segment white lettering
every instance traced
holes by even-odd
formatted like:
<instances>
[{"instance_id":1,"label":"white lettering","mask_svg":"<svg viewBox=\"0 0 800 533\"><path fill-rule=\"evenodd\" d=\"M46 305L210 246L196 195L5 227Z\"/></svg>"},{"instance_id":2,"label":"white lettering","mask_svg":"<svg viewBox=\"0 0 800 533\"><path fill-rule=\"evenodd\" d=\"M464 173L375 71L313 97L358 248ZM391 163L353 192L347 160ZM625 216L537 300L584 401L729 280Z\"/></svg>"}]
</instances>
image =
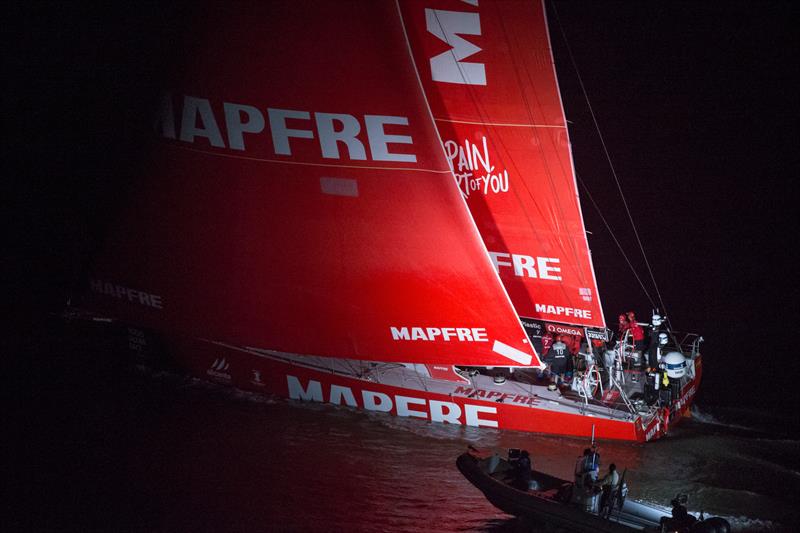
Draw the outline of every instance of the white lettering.
<instances>
[{"instance_id":1,"label":"white lettering","mask_svg":"<svg viewBox=\"0 0 800 533\"><path fill-rule=\"evenodd\" d=\"M473 341L470 329L468 328L455 328L457 329L458 339L460 341L469 341L469 342Z\"/></svg>"},{"instance_id":2,"label":"white lettering","mask_svg":"<svg viewBox=\"0 0 800 533\"><path fill-rule=\"evenodd\" d=\"M211 105L208 99L185 96L181 123L180 140L187 142L194 142L195 137L203 137L207 138L212 146L217 147L224 148L225 145L212 110ZM197 125L198 117L200 120L200 126Z\"/></svg>"},{"instance_id":3,"label":"white lettering","mask_svg":"<svg viewBox=\"0 0 800 533\"><path fill-rule=\"evenodd\" d=\"M436 337L441 335L441 330L438 328L432 327L428 327L430 328L426 328L426 329L428 340L433 341Z\"/></svg>"},{"instance_id":4,"label":"white lettering","mask_svg":"<svg viewBox=\"0 0 800 533\"><path fill-rule=\"evenodd\" d=\"M512 263L505 261L501 261L501 259L509 259L512 255L508 253L498 252L491 252L490 250L489 254L492 261L495 267L498 272L500 271L500 266L512 266Z\"/></svg>"},{"instance_id":5,"label":"white lettering","mask_svg":"<svg viewBox=\"0 0 800 533\"><path fill-rule=\"evenodd\" d=\"M407 327L403 327L399 329L395 327L390 327L391 332L393 340L410 340L408 328Z\"/></svg>"},{"instance_id":6,"label":"white lettering","mask_svg":"<svg viewBox=\"0 0 800 533\"><path fill-rule=\"evenodd\" d=\"M311 130L305 130L291 129L286 126L286 118L295 119L310 120L310 114L305 111L288 110L268 108L268 112L270 127L272 135L274 150L276 154L285 155L292 155L291 149L289 143L289 137L311 139L315 136Z\"/></svg>"},{"instance_id":7,"label":"white lettering","mask_svg":"<svg viewBox=\"0 0 800 533\"><path fill-rule=\"evenodd\" d=\"M472 328L472 334L474 341L479 342L488 342L488 337L485 328Z\"/></svg>"},{"instance_id":8,"label":"white lettering","mask_svg":"<svg viewBox=\"0 0 800 533\"><path fill-rule=\"evenodd\" d=\"M451 337L456 335L455 330L457 328L452 328L446 327L441 329L443 339L446 341L449 341Z\"/></svg>"},{"instance_id":9,"label":"white lettering","mask_svg":"<svg viewBox=\"0 0 800 533\"><path fill-rule=\"evenodd\" d=\"M364 409L373 411L390 412L392 409L393 404L391 399L388 395L378 392L373 392L364 390L362 393Z\"/></svg>"},{"instance_id":10,"label":"white lettering","mask_svg":"<svg viewBox=\"0 0 800 533\"><path fill-rule=\"evenodd\" d=\"M431 421L455 424L460 425L459 417L461 416L461 408L455 403L443 401L430 400L429 403Z\"/></svg>"},{"instance_id":11,"label":"white lettering","mask_svg":"<svg viewBox=\"0 0 800 533\"><path fill-rule=\"evenodd\" d=\"M314 113L323 158L340 159L338 143L342 142L347 147L350 159L355 160L366 160L366 153L363 144L356 137L361 131L360 122L353 116L348 114ZM340 130L334 129L334 120L342 126Z\"/></svg>"},{"instance_id":12,"label":"white lettering","mask_svg":"<svg viewBox=\"0 0 800 533\"><path fill-rule=\"evenodd\" d=\"M472 85L486 85L485 64L473 62L462 62L462 60L482 50L457 34L474 35L481 35L480 17L478 13L458 12L429 9L425 9L427 31L449 45L450 49L430 59L431 73L433 81Z\"/></svg>"},{"instance_id":13,"label":"white lettering","mask_svg":"<svg viewBox=\"0 0 800 533\"><path fill-rule=\"evenodd\" d=\"M245 150L243 133L260 133L264 128L265 124L263 115L257 108L247 105L225 103L223 104L226 128L228 135L228 141L230 149ZM248 118L244 123L242 120L242 114Z\"/></svg>"},{"instance_id":14,"label":"white lettering","mask_svg":"<svg viewBox=\"0 0 800 533\"><path fill-rule=\"evenodd\" d=\"M560 280L563 278L559 275L550 274L561 272L561 268L556 266L551 266L550 263L558 263L561 261L557 258L538 257L537 259L539 274L541 279L556 280Z\"/></svg>"},{"instance_id":15,"label":"white lettering","mask_svg":"<svg viewBox=\"0 0 800 533\"><path fill-rule=\"evenodd\" d=\"M465 406L465 415L466 425L478 427L498 427L498 422L495 420L491 420L481 419L479 416L480 413L493 414L497 414L497 409L493 407L486 407L477 405L467 404Z\"/></svg>"},{"instance_id":16,"label":"white lettering","mask_svg":"<svg viewBox=\"0 0 800 533\"><path fill-rule=\"evenodd\" d=\"M411 136L401 135L390 135L385 133L383 125L387 124L408 125L408 118L397 116L371 115L365 115L364 120L365 120L371 154L374 160L384 161L415 162L417 161L415 154L399 154L389 153L387 145L391 143L413 144Z\"/></svg>"},{"instance_id":17,"label":"white lettering","mask_svg":"<svg viewBox=\"0 0 800 533\"><path fill-rule=\"evenodd\" d=\"M346 405L353 407L357 407L357 404L351 389L347 387L336 385L331 385L330 396L329 403L340 405L343 398L345 401Z\"/></svg>"},{"instance_id":18,"label":"white lettering","mask_svg":"<svg viewBox=\"0 0 800 533\"><path fill-rule=\"evenodd\" d=\"M409 408L409 404L425 406L427 402L423 399L397 395L395 399L398 416L408 417L427 418L427 413L423 411L417 411Z\"/></svg>"},{"instance_id":19,"label":"white lettering","mask_svg":"<svg viewBox=\"0 0 800 533\"><path fill-rule=\"evenodd\" d=\"M90 287L93 292L119 299L125 299L129 302L136 303L157 309L163 309L163 305L161 296L149 293L131 288L95 279L90 279Z\"/></svg>"},{"instance_id":20,"label":"white lettering","mask_svg":"<svg viewBox=\"0 0 800 533\"><path fill-rule=\"evenodd\" d=\"M543 257L535 257L527 255L488 251L497 271L500 272L500 267L513 267L514 275L521 277L537 278L537 270L534 265L538 266L538 279L559 281L563 278L555 273L561 273L561 268L555 265L561 262L559 258ZM507 261L510 257L511 262Z\"/></svg>"},{"instance_id":21,"label":"white lettering","mask_svg":"<svg viewBox=\"0 0 800 533\"><path fill-rule=\"evenodd\" d=\"M309 401L323 402L323 399L320 381L309 380L307 389L304 389L296 377L287 375L287 381L289 396L292 399L299 399Z\"/></svg>"},{"instance_id":22,"label":"white lettering","mask_svg":"<svg viewBox=\"0 0 800 533\"><path fill-rule=\"evenodd\" d=\"M513 254L512 259L515 275L521 277L526 275L531 278L536 278L537 276L534 268L534 258L530 256Z\"/></svg>"},{"instance_id":23,"label":"white lettering","mask_svg":"<svg viewBox=\"0 0 800 533\"><path fill-rule=\"evenodd\" d=\"M573 315L576 317L581 317L585 319L592 319L592 314L591 310L566 307L550 305L546 304L536 303L535 308L537 313L541 313L559 315L564 315L568 316Z\"/></svg>"}]
</instances>

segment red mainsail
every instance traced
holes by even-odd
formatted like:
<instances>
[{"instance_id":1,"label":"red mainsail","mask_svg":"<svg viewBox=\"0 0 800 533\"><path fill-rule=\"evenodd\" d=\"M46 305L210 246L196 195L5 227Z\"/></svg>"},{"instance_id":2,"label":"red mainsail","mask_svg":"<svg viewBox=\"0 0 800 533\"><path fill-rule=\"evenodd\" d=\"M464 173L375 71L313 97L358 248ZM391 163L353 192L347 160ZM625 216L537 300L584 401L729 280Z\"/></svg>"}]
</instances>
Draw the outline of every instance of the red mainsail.
<instances>
[{"instance_id":1,"label":"red mainsail","mask_svg":"<svg viewBox=\"0 0 800 533\"><path fill-rule=\"evenodd\" d=\"M383 2L297 2L252 4L244 14L222 9L205 17L209 30L198 33L186 54L186 68L164 97L157 127L160 139L134 204L130 206L97 264L91 282L92 305L114 316L166 331L293 353L374 360L472 365L540 365L455 184L419 83L396 4Z\"/></svg>"},{"instance_id":2,"label":"red mainsail","mask_svg":"<svg viewBox=\"0 0 800 533\"><path fill-rule=\"evenodd\" d=\"M579 203L566 124L555 75L543 5L538 2L430 0L402 0L402 13L416 63L450 164L480 232L517 311L525 317L586 326L604 327L604 321Z\"/></svg>"}]
</instances>

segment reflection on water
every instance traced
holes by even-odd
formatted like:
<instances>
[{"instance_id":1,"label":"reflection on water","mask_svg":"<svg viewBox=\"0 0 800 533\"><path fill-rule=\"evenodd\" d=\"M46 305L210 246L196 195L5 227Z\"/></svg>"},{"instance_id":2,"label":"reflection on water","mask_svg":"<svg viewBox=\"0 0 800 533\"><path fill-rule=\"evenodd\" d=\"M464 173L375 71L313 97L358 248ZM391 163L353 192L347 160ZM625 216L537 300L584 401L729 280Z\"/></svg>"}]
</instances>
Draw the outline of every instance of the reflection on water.
<instances>
[{"instance_id":1,"label":"reflection on water","mask_svg":"<svg viewBox=\"0 0 800 533\"><path fill-rule=\"evenodd\" d=\"M188 531L481 531L512 532L533 530L531 525L498 512L455 469L455 458L469 445L487 448L524 448L531 451L536 468L569 480L576 458L587 444L585 440L427 423L330 406L268 399L170 375L135 372L123 387L108 386L69 406L70 413L81 410L92 437L74 429L63 433L62 447L49 462L59 467L37 476L53 514L30 517L22 525L75 529L83 528ZM645 445L600 442L603 466L613 461L627 473L631 497L665 504L679 492L689 493L689 510L728 516L739 530L764 529L792 523L792 504L800 485L796 468L797 440L774 440L738 427L691 421L675 428L667 439ZM67 492L74 500L63 501Z\"/></svg>"}]
</instances>

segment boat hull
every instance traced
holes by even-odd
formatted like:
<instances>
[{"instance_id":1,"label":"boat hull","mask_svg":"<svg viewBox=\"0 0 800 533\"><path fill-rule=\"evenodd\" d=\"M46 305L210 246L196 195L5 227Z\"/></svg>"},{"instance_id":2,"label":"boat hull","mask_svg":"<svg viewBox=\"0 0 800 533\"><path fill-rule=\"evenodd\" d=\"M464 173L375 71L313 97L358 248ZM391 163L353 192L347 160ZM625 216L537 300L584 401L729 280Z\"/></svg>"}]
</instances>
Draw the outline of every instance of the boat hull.
<instances>
[{"instance_id":1,"label":"boat hull","mask_svg":"<svg viewBox=\"0 0 800 533\"><path fill-rule=\"evenodd\" d=\"M659 438L666 434L668 427L687 413L700 379L699 364L697 376L681 390L681 408L673 413L669 422L661 413L646 420L643 416L632 417L605 416L600 412L582 414L574 404L571 408L558 404L558 398L548 398L547 394L561 395L539 387L523 390L508 385L485 384L477 388L466 382L460 383L412 374L400 365L384 373L358 372L335 360L315 358L330 366L314 366L306 362L309 358L284 356L268 352L196 339L173 339L166 346L174 363L181 369L199 378L262 394L273 395L294 400L327 403L427 421L546 434L585 437L594 436L599 439L643 442Z\"/></svg>"},{"instance_id":2,"label":"boat hull","mask_svg":"<svg viewBox=\"0 0 800 533\"><path fill-rule=\"evenodd\" d=\"M468 452L457 457L456 466L468 481L481 491L490 503L500 510L508 514L524 518L542 525L553 526L571 531L593 532L598 531L619 533L642 530L607 520L596 515L580 512L576 508L566 504L571 490L570 483L539 472L533 472L533 478L548 487L553 487L552 493L559 487L558 495L551 498L540 497L530 492L517 489L497 478L487 474L481 466L481 459ZM567 498L561 496L562 491Z\"/></svg>"}]
</instances>

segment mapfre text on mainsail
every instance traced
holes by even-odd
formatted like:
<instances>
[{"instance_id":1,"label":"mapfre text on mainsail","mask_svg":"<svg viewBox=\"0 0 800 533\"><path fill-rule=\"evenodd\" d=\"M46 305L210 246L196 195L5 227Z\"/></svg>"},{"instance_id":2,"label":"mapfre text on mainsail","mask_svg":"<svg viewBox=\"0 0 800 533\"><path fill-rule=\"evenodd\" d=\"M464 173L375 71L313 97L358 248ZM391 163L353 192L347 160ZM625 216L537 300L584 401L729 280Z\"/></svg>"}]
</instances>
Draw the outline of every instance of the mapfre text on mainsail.
<instances>
[{"instance_id":1,"label":"mapfre text on mainsail","mask_svg":"<svg viewBox=\"0 0 800 533\"><path fill-rule=\"evenodd\" d=\"M291 110L228 102L213 102L209 99L186 95L175 97L163 94L156 129L162 137L202 147L208 146L245 152L257 146L261 155L268 146L267 156L293 156L293 143L315 143L323 160L370 161L412 163L417 162L417 156L409 151L408 145L413 145L413 139L408 133L409 117L378 114L355 115L347 113L335 113L310 110Z\"/></svg>"}]
</instances>

